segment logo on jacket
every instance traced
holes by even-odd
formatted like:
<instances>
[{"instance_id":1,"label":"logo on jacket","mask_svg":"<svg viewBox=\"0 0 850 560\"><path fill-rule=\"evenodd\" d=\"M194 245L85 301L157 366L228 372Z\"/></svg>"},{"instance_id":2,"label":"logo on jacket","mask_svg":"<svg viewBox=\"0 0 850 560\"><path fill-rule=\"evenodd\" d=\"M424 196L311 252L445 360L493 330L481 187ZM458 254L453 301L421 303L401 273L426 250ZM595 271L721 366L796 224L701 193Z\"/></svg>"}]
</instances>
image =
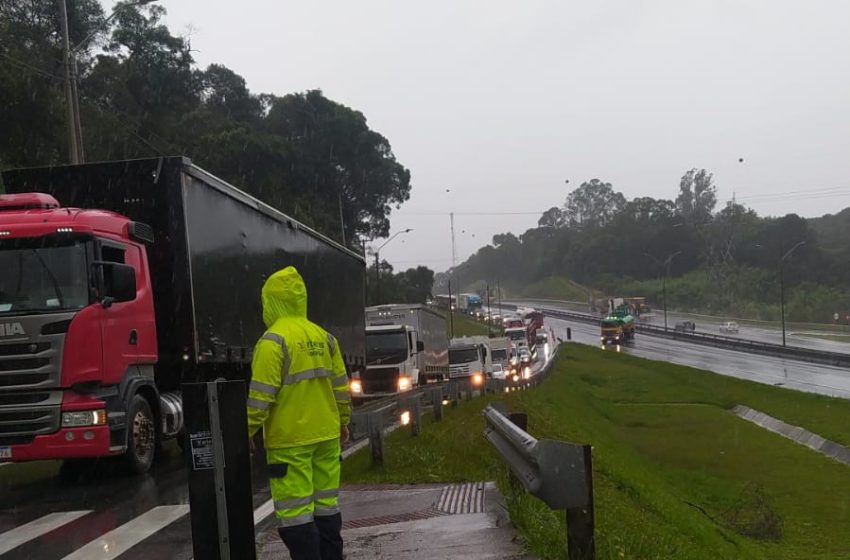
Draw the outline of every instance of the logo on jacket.
<instances>
[{"instance_id":1,"label":"logo on jacket","mask_svg":"<svg viewBox=\"0 0 850 560\"><path fill-rule=\"evenodd\" d=\"M8 337L18 335L26 335L25 330L20 322L13 323L0 323L0 337Z\"/></svg>"}]
</instances>

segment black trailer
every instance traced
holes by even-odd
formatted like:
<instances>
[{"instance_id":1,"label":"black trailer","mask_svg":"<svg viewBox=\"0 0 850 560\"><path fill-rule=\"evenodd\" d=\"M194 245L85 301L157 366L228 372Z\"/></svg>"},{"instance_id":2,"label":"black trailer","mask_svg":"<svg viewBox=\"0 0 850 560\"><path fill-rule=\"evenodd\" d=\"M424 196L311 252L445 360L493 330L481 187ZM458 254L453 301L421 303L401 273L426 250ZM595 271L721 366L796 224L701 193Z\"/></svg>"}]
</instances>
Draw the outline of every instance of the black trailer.
<instances>
[{"instance_id":1,"label":"black trailer","mask_svg":"<svg viewBox=\"0 0 850 560\"><path fill-rule=\"evenodd\" d=\"M8 193L41 192L52 194L63 207L98 208L110 210L154 227L154 242L147 248L152 277L160 359L156 367L157 383L161 391L176 390L181 382L210 380L217 377L247 378L253 347L264 330L259 292L267 276L289 264L298 267L308 287L308 316L338 337L349 371L363 369L365 362L364 306L365 259L357 254L192 164L188 158L170 157L7 171L1 175Z\"/></svg>"}]
</instances>

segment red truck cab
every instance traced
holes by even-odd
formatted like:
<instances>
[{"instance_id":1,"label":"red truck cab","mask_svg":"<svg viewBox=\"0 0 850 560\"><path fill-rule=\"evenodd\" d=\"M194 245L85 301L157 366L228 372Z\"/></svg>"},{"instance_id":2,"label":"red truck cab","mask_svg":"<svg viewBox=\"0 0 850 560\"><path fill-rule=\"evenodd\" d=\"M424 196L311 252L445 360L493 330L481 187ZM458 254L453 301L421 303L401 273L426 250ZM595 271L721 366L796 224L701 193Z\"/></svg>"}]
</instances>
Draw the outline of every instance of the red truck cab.
<instances>
[{"instance_id":1,"label":"red truck cab","mask_svg":"<svg viewBox=\"0 0 850 560\"><path fill-rule=\"evenodd\" d=\"M0 400L0 462L63 458L67 459L125 455L133 471L146 471L152 461L160 400L154 384L153 367L157 360L157 343L154 308L145 243L153 241L150 227L109 211L62 208L53 196L40 193L0 194Z\"/></svg>"}]
</instances>

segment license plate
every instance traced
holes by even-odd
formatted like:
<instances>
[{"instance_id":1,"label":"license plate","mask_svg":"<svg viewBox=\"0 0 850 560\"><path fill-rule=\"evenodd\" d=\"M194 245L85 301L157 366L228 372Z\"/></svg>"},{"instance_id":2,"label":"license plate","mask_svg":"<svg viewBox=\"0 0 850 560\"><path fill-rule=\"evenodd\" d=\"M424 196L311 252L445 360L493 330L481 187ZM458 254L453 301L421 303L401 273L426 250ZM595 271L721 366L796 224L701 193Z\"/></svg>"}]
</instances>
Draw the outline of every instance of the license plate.
<instances>
[{"instance_id":1,"label":"license plate","mask_svg":"<svg viewBox=\"0 0 850 560\"><path fill-rule=\"evenodd\" d=\"M0 460L9 459L13 458L12 457L12 451L11 447L5 446L7 447L0 447Z\"/></svg>"}]
</instances>

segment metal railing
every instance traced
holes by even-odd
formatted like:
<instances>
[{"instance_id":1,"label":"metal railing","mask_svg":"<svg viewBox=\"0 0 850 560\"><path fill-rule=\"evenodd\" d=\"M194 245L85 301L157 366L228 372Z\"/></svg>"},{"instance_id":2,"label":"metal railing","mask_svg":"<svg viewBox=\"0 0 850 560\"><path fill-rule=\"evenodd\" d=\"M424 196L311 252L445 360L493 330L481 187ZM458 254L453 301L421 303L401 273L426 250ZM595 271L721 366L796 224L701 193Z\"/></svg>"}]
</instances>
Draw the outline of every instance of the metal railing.
<instances>
[{"instance_id":1,"label":"metal railing","mask_svg":"<svg viewBox=\"0 0 850 560\"><path fill-rule=\"evenodd\" d=\"M423 416L431 413L435 421L443 420L446 407L455 408L461 400L470 400L477 397L536 387L548 376L559 352L557 345L551 357L546 361L528 378L519 378L516 382L509 379L486 379L479 385L473 384L471 378L455 379L446 382L426 385L401 394L372 401L354 409L350 424L352 440L349 453L366 445L369 446L373 465L382 465L384 461L384 435L402 426L410 426L411 436L417 436L421 433Z\"/></svg>"},{"instance_id":2,"label":"metal railing","mask_svg":"<svg viewBox=\"0 0 850 560\"><path fill-rule=\"evenodd\" d=\"M765 355L840 367L850 366L850 354L817 350L794 346L784 346L780 344L757 341L749 339L704 333L693 333L677 331L673 328L667 329L661 326L642 324L636 324L636 330L646 335L665 337L703 345L719 347ZM551 308L540 308L545 314L555 317L590 323L596 323L600 322L600 316Z\"/></svg>"},{"instance_id":3,"label":"metal railing","mask_svg":"<svg viewBox=\"0 0 850 560\"><path fill-rule=\"evenodd\" d=\"M495 404L490 404L484 411L487 423L484 435L507 463L516 478L530 494L540 499L549 507L556 510L565 510L567 529L567 555L570 560L593 560L595 555L593 488L591 446L544 439L538 440L527 432L527 416L523 414L506 415L505 410Z\"/></svg>"}]
</instances>

